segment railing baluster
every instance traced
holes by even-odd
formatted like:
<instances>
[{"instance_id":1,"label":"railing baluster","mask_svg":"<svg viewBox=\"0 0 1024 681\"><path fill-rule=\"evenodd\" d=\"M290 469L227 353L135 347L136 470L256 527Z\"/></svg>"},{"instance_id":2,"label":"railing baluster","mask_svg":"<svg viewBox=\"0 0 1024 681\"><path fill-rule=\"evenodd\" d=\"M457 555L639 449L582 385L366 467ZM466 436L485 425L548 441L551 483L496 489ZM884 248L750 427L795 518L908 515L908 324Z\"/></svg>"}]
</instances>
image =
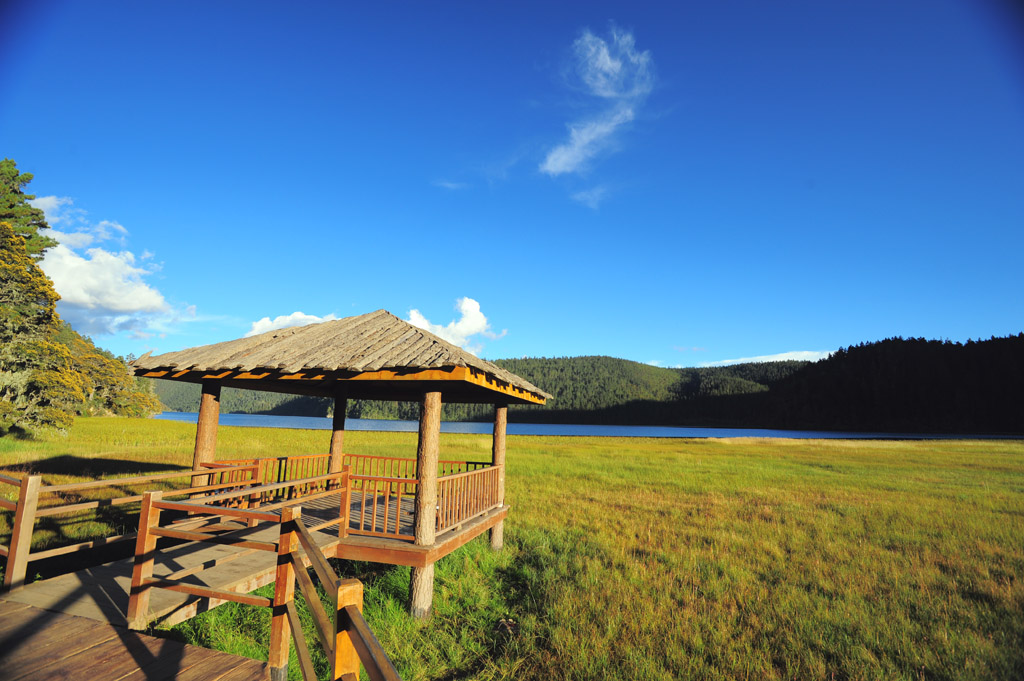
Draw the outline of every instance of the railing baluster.
<instances>
[{"instance_id":1,"label":"railing baluster","mask_svg":"<svg viewBox=\"0 0 1024 681\"><path fill-rule=\"evenodd\" d=\"M373 508L371 531L376 532L377 530L377 512L378 500L379 480L375 480L374 483Z\"/></svg>"}]
</instances>

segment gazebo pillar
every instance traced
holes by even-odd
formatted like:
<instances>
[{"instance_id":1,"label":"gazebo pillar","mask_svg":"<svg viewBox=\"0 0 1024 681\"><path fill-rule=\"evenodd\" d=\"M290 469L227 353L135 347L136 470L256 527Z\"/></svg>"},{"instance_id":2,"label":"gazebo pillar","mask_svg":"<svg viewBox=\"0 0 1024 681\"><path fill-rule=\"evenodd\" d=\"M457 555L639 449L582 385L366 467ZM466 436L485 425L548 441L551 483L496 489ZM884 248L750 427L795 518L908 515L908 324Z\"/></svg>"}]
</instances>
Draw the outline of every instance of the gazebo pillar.
<instances>
[{"instance_id":1,"label":"gazebo pillar","mask_svg":"<svg viewBox=\"0 0 1024 681\"><path fill-rule=\"evenodd\" d=\"M415 500L415 544L425 546L434 545L437 517L437 479L441 406L441 392L426 392L421 403L417 457L417 488ZM421 567L412 567L410 586L410 613L414 618L423 619L430 617L433 597L434 563Z\"/></svg>"},{"instance_id":2,"label":"gazebo pillar","mask_svg":"<svg viewBox=\"0 0 1024 681\"><path fill-rule=\"evenodd\" d=\"M330 453L329 472L334 473L341 472L343 461L343 443L345 431L345 423L347 407L347 399L344 393L339 392L335 397L332 427L332 435L330 445Z\"/></svg>"},{"instance_id":3,"label":"gazebo pillar","mask_svg":"<svg viewBox=\"0 0 1024 681\"><path fill-rule=\"evenodd\" d=\"M202 391L197 422L196 437L192 471L202 470L202 464L214 461L219 414L221 386L219 382L210 380L202 382ZM202 476L192 477L191 487L195 487L207 484L206 478Z\"/></svg>"},{"instance_id":4,"label":"gazebo pillar","mask_svg":"<svg viewBox=\"0 0 1024 681\"><path fill-rule=\"evenodd\" d=\"M492 448L492 465L498 468L498 477L497 500L499 506L504 504L505 482L505 463L507 416L507 405L496 404L495 409ZM503 519L493 526L490 531L491 549L498 551L503 548Z\"/></svg>"}]
</instances>

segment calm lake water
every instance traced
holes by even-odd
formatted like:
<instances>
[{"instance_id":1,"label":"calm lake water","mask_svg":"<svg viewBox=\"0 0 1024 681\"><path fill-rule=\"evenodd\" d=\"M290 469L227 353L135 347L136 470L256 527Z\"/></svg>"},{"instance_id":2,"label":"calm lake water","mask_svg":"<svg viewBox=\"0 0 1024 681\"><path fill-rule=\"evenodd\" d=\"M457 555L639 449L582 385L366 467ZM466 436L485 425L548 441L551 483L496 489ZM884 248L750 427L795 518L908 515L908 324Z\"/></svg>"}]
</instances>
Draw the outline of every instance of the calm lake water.
<instances>
[{"instance_id":1,"label":"calm lake water","mask_svg":"<svg viewBox=\"0 0 1024 681\"><path fill-rule=\"evenodd\" d=\"M964 439L991 438L991 436L898 433L872 433L759 429L643 426L548 424L508 423L508 433L518 435L684 438L723 438L750 437L804 439ZM324 417L274 416L251 414L220 414L219 424L226 426L259 427L328 430L332 429L332 419ZM345 426L347 430L414 432L418 431L418 423L414 421L364 419L348 418ZM491 434L493 424L474 422L442 422L441 431L448 433ZM194 423L198 420L196 412L165 412L153 418Z\"/></svg>"}]
</instances>

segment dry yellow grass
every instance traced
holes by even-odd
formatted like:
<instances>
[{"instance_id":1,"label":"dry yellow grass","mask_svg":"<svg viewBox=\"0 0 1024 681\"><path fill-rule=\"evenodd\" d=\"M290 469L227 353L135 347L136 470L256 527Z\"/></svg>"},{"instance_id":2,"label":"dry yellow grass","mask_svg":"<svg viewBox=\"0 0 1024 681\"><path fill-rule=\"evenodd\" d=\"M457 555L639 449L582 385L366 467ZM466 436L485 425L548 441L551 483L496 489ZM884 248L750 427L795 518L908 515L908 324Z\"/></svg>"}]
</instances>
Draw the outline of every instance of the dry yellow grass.
<instances>
[{"instance_id":1,"label":"dry yellow grass","mask_svg":"<svg viewBox=\"0 0 1024 681\"><path fill-rule=\"evenodd\" d=\"M1017 679L1024 676L1024 441L913 441L690 440L509 437L507 497L513 508L506 530L506 550L494 555L478 540L439 563L434 618L422 625L404 615L408 570L360 564L343 564L340 569L367 582L367 616L406 679L502 678ZM189 465L194 427L170 422L80 419L69 438L35 442L0 441L4 469L58 458L76 465L96 460ZM259 655L263 616L248 609L224 607L181 628L181 635L237 652ZM219 457L264 456L325 451L326 432L221 428ZM348 451L412 457L416 434L350 432L345 438ZM445 458L487 459L488 436L442 435L442 453Z\"/></svg>"}]
</instances>

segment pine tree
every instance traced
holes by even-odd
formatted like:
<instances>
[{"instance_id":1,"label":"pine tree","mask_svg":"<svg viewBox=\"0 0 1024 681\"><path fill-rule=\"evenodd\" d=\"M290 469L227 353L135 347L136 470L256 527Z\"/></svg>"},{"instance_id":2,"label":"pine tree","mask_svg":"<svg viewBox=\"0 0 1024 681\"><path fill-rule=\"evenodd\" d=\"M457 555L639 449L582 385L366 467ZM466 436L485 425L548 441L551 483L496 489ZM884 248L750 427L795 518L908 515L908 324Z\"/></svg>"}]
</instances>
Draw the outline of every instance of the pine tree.
<instances>
[{"instance_id":1,"label":"pine tree","mask_svg":"<svg viewBox=\"0 0 1024 681\"><path fill-rule=\"evenodd\" d=\"M26 248L30 256L36 260L41 259L45 250L58 244L53 238L39 234L39 230L49 228L43 212L29 203L36 196L24 193L23 188L33 180L32 173L19 173L14 160L4 158L0 163L0 221L9 222L15 233L26 239Z\"/></svg>"},{"instance_id":2,"label":"pine tree","mask_svg":"<svg viewBox=\"0 0 1024 681\"><path fill-rule=\"evenodd\" d=\"M10 223L0 221L0 434L13 430L30 431L43 427L68 428L71 424L76 406L84 400L84 376L73 368L72 357L67 347L54 340L62 322L54 307L59 297L50 281L38 266L26 248L26 239L16 233Z\"/></svg>"}]
</instances>

